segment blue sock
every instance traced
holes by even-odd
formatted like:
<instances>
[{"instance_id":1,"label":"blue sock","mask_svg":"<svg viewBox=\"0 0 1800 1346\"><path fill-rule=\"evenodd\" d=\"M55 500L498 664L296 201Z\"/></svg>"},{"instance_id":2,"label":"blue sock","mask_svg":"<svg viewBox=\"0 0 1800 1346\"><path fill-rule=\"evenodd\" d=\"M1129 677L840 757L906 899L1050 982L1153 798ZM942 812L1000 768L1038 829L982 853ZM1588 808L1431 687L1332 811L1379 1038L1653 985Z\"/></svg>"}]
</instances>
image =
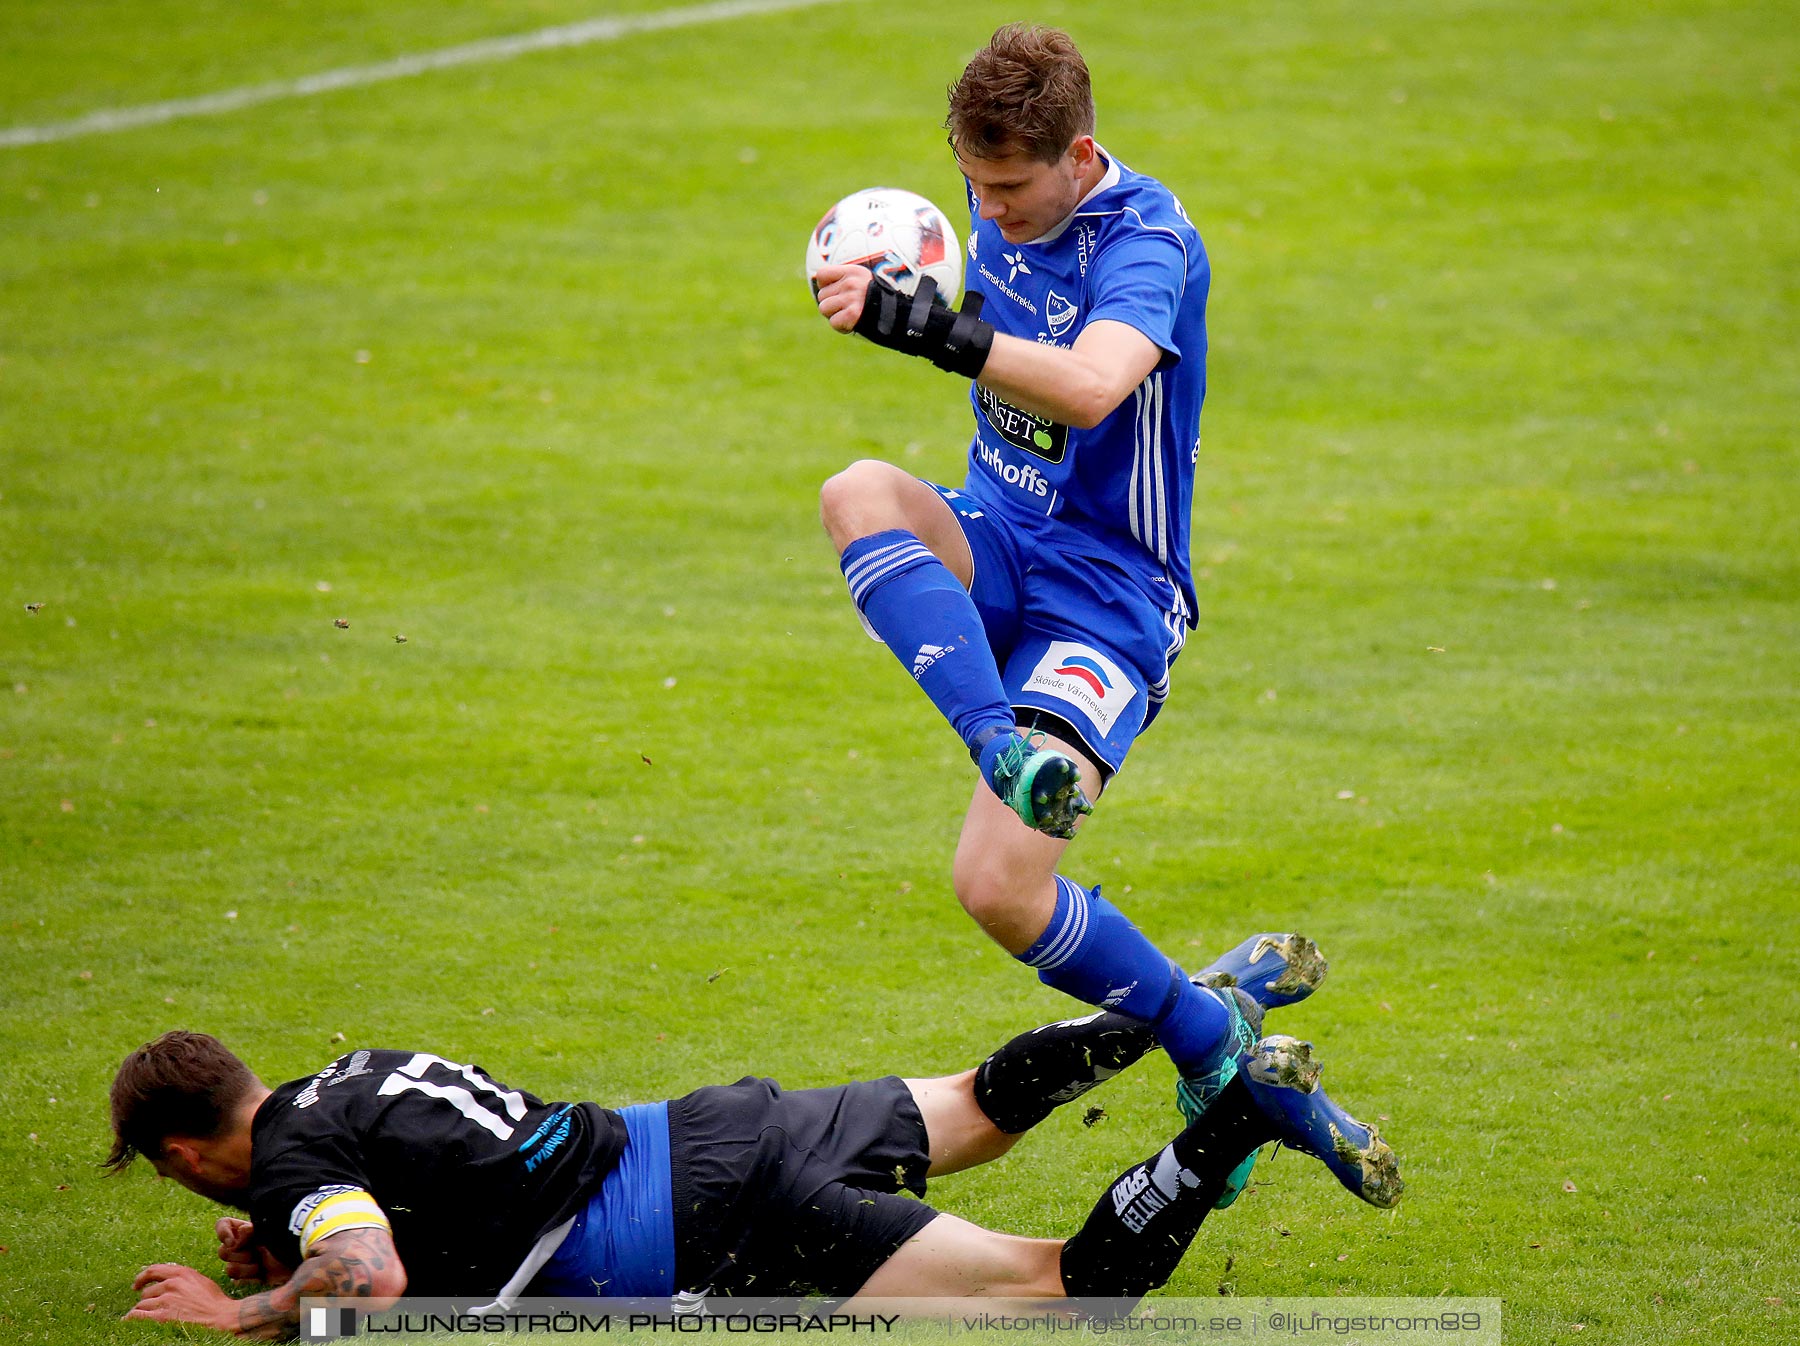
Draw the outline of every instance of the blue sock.
<instances>
[{"instance_id":1,"label":"blue sock","mask_svg":"<svg viewBox=\"0 0 1800 1346\"><path fill-rule=\"evenodd\" d=\"M955 576L908 530L889 530L852 542L839 561L857 608L964 741L970 746L985 729L1014 729L1015 719L975 604Z\"/></svg>"},{"instance_id":2,"label":"blue sock","mask_svg":"<svg viewBox=\"0 0 1800 1346\"><path fill-rule=\"evenodd\" d=\"M1217 1069L1221 1052L1232 1044L1232 1015L1218 998L1196 986L1120 912L1099 894L1058 875L1056 909L1042 936L1018 959L1038 969L1040 981L1091 1005L1111 1009L1151 1023L1165 1051L1185 1077Z\"/></svg>"}]
</instances>

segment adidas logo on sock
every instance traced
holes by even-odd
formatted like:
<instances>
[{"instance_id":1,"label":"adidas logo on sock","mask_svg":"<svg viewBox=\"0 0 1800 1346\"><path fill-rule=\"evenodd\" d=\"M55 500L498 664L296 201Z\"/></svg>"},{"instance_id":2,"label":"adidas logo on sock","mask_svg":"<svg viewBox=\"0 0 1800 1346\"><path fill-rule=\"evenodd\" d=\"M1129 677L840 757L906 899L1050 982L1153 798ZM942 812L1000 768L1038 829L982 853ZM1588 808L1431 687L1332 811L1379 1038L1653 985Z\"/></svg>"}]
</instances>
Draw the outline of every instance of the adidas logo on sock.
<instances>
[{"instance_id":1,"label":"adidas logo on sock","mask_svg":"<svg viewBox=\"0 0 1800 1346\"><path fill-rule=\"evenodd\" d=\"M1111 988L1100 1002L1103 1007L1110 1009L1116 1008L1138 987L1139 981L1134 981L1123 987Z\"/></svg>"},{"instance_id":2,"label":"adidas logo on sock","mask_svg":"<svg viewBox=\"0 0 1800 1346\"><path fill-rule=\"evenodd\" d=\"M921 646L912 664L912 673L916 680L939 659L953 652L953 647L926 644Z\"/></svg>"}]
</instances>

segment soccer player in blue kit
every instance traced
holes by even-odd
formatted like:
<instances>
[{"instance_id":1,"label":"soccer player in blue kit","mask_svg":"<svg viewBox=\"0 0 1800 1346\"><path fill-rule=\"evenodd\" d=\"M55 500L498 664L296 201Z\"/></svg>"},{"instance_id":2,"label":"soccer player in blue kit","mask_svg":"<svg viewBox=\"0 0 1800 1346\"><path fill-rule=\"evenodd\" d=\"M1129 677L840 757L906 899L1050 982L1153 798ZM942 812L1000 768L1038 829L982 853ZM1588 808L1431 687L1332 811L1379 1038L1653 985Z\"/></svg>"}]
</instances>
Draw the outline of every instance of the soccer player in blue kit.
<instances>
[{"instance_id":1,"label":"soccer player in blue kit","mask_svg":"<svg viewBox=\"0 0 1800 1346\"><path fill-rule=\"evenodd\" d=\"M981 773L956 852L953 881L961 904L994 939L1054 988L1149 1023L1181 1074L1181 1107L1194 1116L1233 1073L1249 1038L1230 998L1192 983L1115 906L1056 870L1079 819L1161 707L1196 604L1189 563L1189 517L1205 374L1208 261L1198 233L1171 191L1112 157L1096 143L1088 68L1067 33L1015 24L999 29L951 87L946 125L973 211L963 309L900 293L862 266L827 266L814 273L820 311L837 331L853 332L971 380L974 429L965 484L954 489L919 480L887 462L859 461L824 484L821 512L858 610L964 740Z\"/></svg>"}]
</instances>

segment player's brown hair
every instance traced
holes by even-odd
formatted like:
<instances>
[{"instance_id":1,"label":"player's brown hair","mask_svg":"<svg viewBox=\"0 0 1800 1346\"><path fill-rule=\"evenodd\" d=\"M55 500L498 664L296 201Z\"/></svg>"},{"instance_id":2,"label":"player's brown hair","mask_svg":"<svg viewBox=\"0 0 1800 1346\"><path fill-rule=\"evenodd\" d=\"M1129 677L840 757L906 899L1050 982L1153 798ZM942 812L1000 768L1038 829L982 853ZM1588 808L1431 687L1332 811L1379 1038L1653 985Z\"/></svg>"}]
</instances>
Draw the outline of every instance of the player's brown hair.
<instances>
[{"instance_id":1,"label":"player's brown hair","mask_svg":"<svg viewBox=\"0 0 1800 1346\"><path fill-rule=\"evenodd\" d=\"M239 1104L258 1083L257 1077L217 1039L203 1033L178 1030L168 1032L126 1056L109 1091L114 1142L103 1167L115 1173L124 1170L139 1153L153 1159L160 1157L168 1137L212 1138L227 1124Z\"/></svg>"},{"instance_id":2,"label":"player's brown hair","mask_svg":"<svg viewBox=\"0 0 1800 1346\"><path fill-rule=\"evenodd\" d=\"M965 156L994 160L1021 151L1050 164L1062 156L1078 136L1093 134L1095 118L1089 70L1069 34L1049 27L1012 23L999 28L981 51L977 52L948 92L949 110L945 122L952 148Z\"/></svg>"}]
</instances>

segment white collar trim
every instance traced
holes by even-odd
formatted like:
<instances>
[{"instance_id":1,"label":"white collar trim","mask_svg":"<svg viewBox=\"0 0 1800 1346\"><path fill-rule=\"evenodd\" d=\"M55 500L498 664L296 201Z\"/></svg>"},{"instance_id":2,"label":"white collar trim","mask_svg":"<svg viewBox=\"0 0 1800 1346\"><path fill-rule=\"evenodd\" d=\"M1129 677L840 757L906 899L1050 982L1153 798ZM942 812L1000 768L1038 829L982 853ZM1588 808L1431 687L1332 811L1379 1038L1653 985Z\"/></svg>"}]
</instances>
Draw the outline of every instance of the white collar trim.
<instances>
[{"instance_id":1,"label":"white collar trim","mask_svg":"<svg viewBox=\"0 0 1800 1346\"><path fill-rule=\"evenodd\" d=\"M1098 195L1116 185L1120 181L1121 171L1119 161L1096 143L1096 149L1108 162L1107 170L1091 190L1084 195L1069 214L1051 229L1037 238L1025 241L1024 245L1039 246L1051 244L1058 240L1087 203Z\"/></svg>"}]
</instances>

